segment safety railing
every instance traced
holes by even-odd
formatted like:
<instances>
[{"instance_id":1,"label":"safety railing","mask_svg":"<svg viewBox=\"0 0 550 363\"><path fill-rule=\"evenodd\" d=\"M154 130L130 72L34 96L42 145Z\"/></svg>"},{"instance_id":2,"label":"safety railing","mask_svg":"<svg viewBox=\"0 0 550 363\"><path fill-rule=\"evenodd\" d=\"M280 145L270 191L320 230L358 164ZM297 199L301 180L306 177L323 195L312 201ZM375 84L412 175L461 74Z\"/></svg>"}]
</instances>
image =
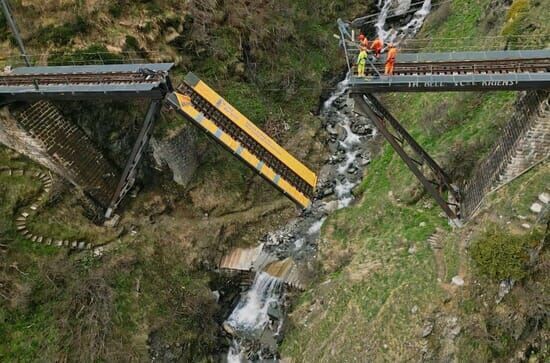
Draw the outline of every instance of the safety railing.
<instances>
[{"instance_id":1,"label":"safety railing","mask_svg":"<svg viewBox=\"0 0 550 363\"><path fill-rule=\"evenodd\" d=\"M528 35L506 36L492 36L473 38L421 38L407 39L397 43L396 42L399 53L436 53L441 52L494 51L517 50L535 50L550 49L550 34L546 35ZM350 72L359 53L359 43L354 39L355 33L346 23L342 22L339 26L340 32L340 43L345 52L346 60Z\"/></svg>"},{"instance_id":2,"label":"safety railing","mask_svg":"<svg viewBox=\"0 0 550 363\"><path fill-rule=\"evenodd\" d=\"M550 34L545 35L528 35L492 36L469 38L422 38L406 39L398 45L401 52L411 53L426 52L453 52L476 51L520 50L533 50L548 49L550 45Z\"/></svg>"},{"instance_id":3,"label":"safety railing","mask_svg":"<svg viewBox=\"0 0 550 363\"><path fill-rule=\"evenodd\" d=\"M29 55L26 56L32 66L68 66L97 65L123 64L160 63L173 62L173 56L165 53L157 52L76 52L69 53L57 52ZM9 66L13 68L25 66L25 57L19 54L5 55L0 57L0 65L2 68Z\"/></svg>"}]
</instances>

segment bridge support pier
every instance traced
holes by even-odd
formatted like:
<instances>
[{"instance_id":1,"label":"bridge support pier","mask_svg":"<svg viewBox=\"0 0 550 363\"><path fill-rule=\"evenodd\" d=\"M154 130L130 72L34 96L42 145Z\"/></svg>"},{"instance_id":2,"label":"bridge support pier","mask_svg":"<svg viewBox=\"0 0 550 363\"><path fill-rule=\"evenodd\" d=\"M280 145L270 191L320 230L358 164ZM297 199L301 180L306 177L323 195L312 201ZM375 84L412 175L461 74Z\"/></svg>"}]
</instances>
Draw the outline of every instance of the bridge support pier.
<instances>
[{"instance_id":1,"label":"bridge support pier","mask_svg":"<svg viewBox=\"0 0 550 363\"><path fill-rule=\"evenodd\" d=\"M111 201L111 202L105 214L105 218L107 219L111 218L114 212L127 194L134 185L139 164L143 156L145 149L151 139L154 124L160 112L162 100L152 100L147 111L144 122L126 165Z\"/></svg>"},{"instance_id":2,"label":"bridge support pier","mask_svg":"<svg viewBox=\"0 0 550 363\"><path fill-rule=\"evenodd\" d=\"M451 183L450 178L444 171L414 139L406 130L372 94L353 94L352 96L355 102L355 112L371 119L377 128L421 183L429 194L433 197L454 225L460 226L460 194L457 187ZM431 172L429 176L424 170L423 166L427 166ZM449 202L444 196L445 191L449 192Z\"/></svg>"}]
</instances>

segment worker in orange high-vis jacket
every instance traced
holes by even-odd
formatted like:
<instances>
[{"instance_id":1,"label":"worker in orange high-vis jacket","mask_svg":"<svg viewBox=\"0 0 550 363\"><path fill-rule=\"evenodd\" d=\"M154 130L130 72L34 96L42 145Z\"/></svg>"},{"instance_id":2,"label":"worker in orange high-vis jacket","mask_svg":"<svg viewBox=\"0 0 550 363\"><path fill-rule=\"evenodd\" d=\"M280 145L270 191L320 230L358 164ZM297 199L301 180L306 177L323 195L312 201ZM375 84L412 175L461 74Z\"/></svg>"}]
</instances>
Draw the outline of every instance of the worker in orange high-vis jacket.
<instances>
[{"instance_id":1,"label":"worker in orange high-vis jacket","mask_svg":"<svg viewBox=\"0 0 550 363\"><path fill-rule=\"evenodd\" d=\"M381 53L384 46L384 44L383 40L379 37L375 40L374 40L371 46L372 51L373 49L374 55L377 59L379 58Z\"/></svg>"},{"instance_id":2,"label":"worker in orange high-vis jacket","mask_svg":"<svg viewBox=\"0 0 550 363\"><path fill-rule=\"evenodd\" d=\"M385 68L385 75L393 75L395 62L396 60L397 53L397 49L392 42L391 44L390 42L389 47Z\"/></svg>"}]
</instances>

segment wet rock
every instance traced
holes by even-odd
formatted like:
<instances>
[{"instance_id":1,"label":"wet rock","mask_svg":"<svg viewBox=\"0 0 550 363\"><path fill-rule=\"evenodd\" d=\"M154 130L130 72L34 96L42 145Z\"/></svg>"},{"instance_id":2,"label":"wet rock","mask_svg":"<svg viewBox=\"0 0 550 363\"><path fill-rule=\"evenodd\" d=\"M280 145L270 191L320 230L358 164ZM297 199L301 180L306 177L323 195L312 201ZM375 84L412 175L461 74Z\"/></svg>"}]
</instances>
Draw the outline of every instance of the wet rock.
<instances>
[{"instance_id":1,"label":"wet rock","mask_svg":"<svg viewBox=\"0 0 550 363\"><path fill-rule=\"evenodd\" d=\"M373 134L373 131L369 124L365 123L357 122L351 125L351 131L356 134L362 136L369 136Z\"/></svg>"},{"instance_id":2,"label":"wet rock","mask_svg":"<svg viewBox=\"0 0 550 363\"><path fill-rule=\"evenodd\" d=\"M273 302L269 304L267 312L268 316L272 319L277 320L281 320L282 318L282 312L278 304L274 302Z\"/></svg>"},{"instance_id":3,"label":"wet rock","mask_svg":"<svg viewBox=\"0 0 550 363\"><path fill-rule=\"evenodd\" d=\"M232 336L235 336L236 333L235 330L229 323L225 322L222 325L223 329L229 334Z\"/></svg>"},{"instance_id":4,"label":"wet rock","mask_svg":"<svg viewBox=\"0 0 550 363\"><path fill-rule=\"evenodd\" d=\"M337 110L341 110L345 107L347 106L344 98L340 98L335 101L334 101L333 105Z\"/></svg>"},{"instance_id":5,"label":"wet rock","mask_svg":"<svg viewBox=\"0 0 550 363\"><path fill-rule=\"evenodd\" d=\"M539 201L545 204L549 204L550 202L550 194L545 192L546 193L541 193L538 197Z\"/></svg>"},{"instance_id":6,"label":"wet rock","mask_svg":"<svg viewBox=\"0 0 550 363\"><path fill-rule=\"evenodd\" d=\"M342 126L338 124L336 127L337 135L337 139L340 141L344 141L347 137L348 134L347 133L346 129Z\"/></svg>"},{"instance_id":7,"label":"wet rock","mask_svg":"<svg viewBox=\"0 0 550 363\"><path fill-rule=\"evenodd\" d=\"M358 158L358 162L359 166L364 167L368 165L371 161L369 156L367 155L360 155Z\"/></svg>"},{"instance_id":8,"label":"wet rock","mask_svg":"<svg viewBox=\"0 0 550 363\"><path fill-rule=\"evenodd\" d=\"M337 136L338 135L338 131L337 130L334 126L334 124L332 125L329 124L326 129L330 136L331 135Z\"/></svg>"},{"instance_id":9,"label":"wet rock","mask_svg":"<svg viewBox=\"0 0 550 363\"><path fill-rule=\"evenodd\" d=\"M353 165L352 165L347 169L347 173L351 174L355 174L359 171L358 170L357 166Z\"/></svg>"},{"instance_id":10,"label":"wet rock","mask_svg":"<svg viewBox=\"0 0 550 363\"><path fill-rule=\"evenodd\" d=\"M329 214L337 210L338 208L338 202L339 201L335 200L325 204L323 207L323 211L328 214Z\"/></svg>"},{"instance_id":11,"label":"wet rock","mask_svg":"<svg viewBox=\"0 0 550 363\"><path fill-rule=\"evenodd\" d=\"M340 147L340 143L336 141L332 141L328 143L328 147L331 154L334 154L339 151Z\"/></svg>"}]
</instances>

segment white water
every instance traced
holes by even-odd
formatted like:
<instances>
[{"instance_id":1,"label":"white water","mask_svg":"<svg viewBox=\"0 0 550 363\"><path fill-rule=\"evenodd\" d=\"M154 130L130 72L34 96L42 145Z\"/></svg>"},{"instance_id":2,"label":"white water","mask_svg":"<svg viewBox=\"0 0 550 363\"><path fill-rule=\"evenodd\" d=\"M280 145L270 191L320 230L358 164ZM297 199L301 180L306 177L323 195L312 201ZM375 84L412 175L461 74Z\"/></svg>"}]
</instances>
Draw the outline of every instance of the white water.
<instances>
[{"instance_id":1,"label":"white water","mask_svg":"<svg viewBox=\"0 0 550 363\"><path fill-rule=\"evenodd\" d=\"M322 218L311 225L307 232L308 235L314 235L320 232L322 226L326 220L326 218Z\"/></svg>"},{"instance_id":2,"label":"white water","mask_svg":"<svg viewBox=\"0 0 550 363\"><path fill-rule=\"evenodd\" d=\"M357 150L362 142L362 137L352 132L351 128L352 120L344 112L336 111L336 116L338 120L338 124L346 130L346 138L340 142L340 146L345 152L345 157L343 161L338 164L336 169L337 173L335 184L335 192L338 199L338 209L345 208L353 201L352 190L359 182L350 182L347 177L347 173L350 167L355 164L360 153ZM347 92L349 81L346 79L338 84L335 94L324 103L324 108L322 113L326 118L333 107L333 103Z\"/></svg>"},{"instance_id":3,"label":"white water","mask_svg":"<svg viewBox=\"0 0 550 363\"><path fill-rule=\"evenodd\" d=\"M236 330L243 330L253 332L261 331L269 322L269 318L267 313L270 303L277 303L280 297L282 284L280 280L269 275L261 271L256 277L250 289L244 298L240 300L237 306L227 320L226 323Z\"/></svg>"},{"instance_id":4,"label":"white water","mask_svg":"<svg viewBox=\"0 0 550 363\"><path fill-rule=\"evenodd\" d=\"M398 43L406 37L410 37L414 35L419 31L431 9L431 0L424 0L422 8L415 12L412 19L405 25L396 29L385 29L386 25L386 20L391 9L394 0L383 0L384 2L382 6L380 0L378 4L380 11L375 27L377 31L377 35L384 40L385 44L392 42L394 43ZM410 7L410 0L398 0L396 8L402 11L406 6L406 8Z\"/></svg>"},{"instance_id":5,"label":"white water","mask_svg":"<svg viewBox=\"0 0 550 363\"><path fill-rule=\"evenodd\" d=\"M237 331L246 331L259 334L270 321L267 312L271 303L279 303L282 296L283 282L261 271L256 277L253 284L245 296L240 301L226 322ZM361 178L354 178L354 182L349 180L348 169L357 162L357 158L361 155L360 146L364 142L363 138L351 131L352 119L345 113L336 110L333 106L334 102L344 96L348 90L349 80L349 73L344 80L338 84L337 88L330 98L325 101L322 112L323 117L335 117L346 132L346 138L340 142L340 146L345 152L346 158L334 167L337 174L334 179L335 184L334 189L338 203L338 209L348 207L354 200L352 189L360 182ZM392 4L392 0L378 0L378 6L381 10L375 26L378 34L386 42L397 42L418 32L431 8L431 0L425 0L421 9L415 13L412 20L404 26L396 29L385 30L387 16ZM298 250L304 247L308 238L317 238L326 217L322 216L311 221L306 233L294 241L293 249ZM227 355L227 362L232 363L242 363L248 361L243 355L239 341L235 339ZM401 12L405 5L410 6L410 0L397 0ZM282 326L279 322L276 330L278 335Z\"/></svg>"},{"instance_id":6,"label":"white water","mask_svg":"<svg viewBox=\"0 0 550 363\"><path fill-rule=\"evenodd\" d=\"M338 84L336 89L334 93L325 101L323 105L323 109L325 112L331 107L333 103L345 93L347 92L349 84L349 79L350 73L348 73L345 78L344 80L339 83Z\"/></svg>"}]
</instances>

